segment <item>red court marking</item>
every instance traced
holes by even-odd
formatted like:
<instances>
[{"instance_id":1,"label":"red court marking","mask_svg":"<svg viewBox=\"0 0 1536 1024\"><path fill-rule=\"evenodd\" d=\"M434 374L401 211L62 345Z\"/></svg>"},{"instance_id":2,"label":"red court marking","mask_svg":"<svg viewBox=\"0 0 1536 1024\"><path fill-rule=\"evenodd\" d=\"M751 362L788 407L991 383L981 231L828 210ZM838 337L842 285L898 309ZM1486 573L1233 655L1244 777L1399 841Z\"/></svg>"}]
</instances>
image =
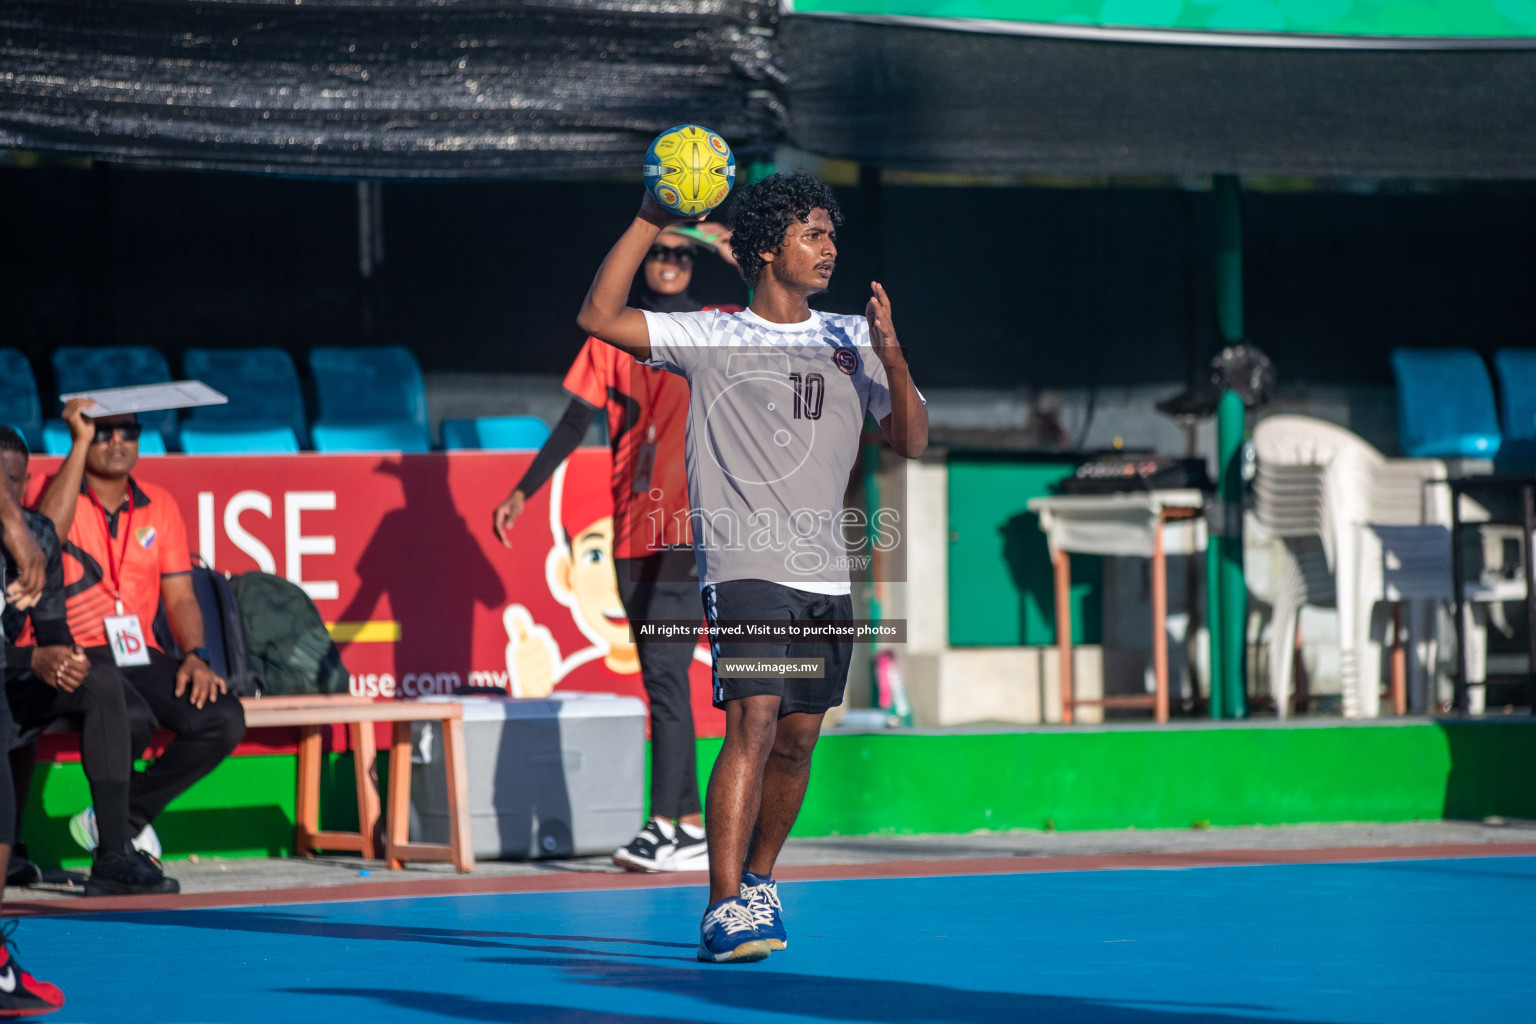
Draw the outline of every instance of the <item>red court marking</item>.
<instances>
[{"instance_id":1,"label":"red court marking","mask_svg":"<svg viewBox=\"0 0 1536 1024\"><path fill-rule=\"evenodd\" d=\"M942 860L902 860L872 863L786 867L775 873L779 880L835 880L1119 870L1364 862L1536 855L1536 843L1446 844L1278 850L1247 850ZM7 916L33 917L112 912L174 910L482 894L625 889L707 884L705 871L656 874L553 871L529 876L441 877L290 889L148 896L122 896L7 903Z\"/></svg>"}]
</instances>

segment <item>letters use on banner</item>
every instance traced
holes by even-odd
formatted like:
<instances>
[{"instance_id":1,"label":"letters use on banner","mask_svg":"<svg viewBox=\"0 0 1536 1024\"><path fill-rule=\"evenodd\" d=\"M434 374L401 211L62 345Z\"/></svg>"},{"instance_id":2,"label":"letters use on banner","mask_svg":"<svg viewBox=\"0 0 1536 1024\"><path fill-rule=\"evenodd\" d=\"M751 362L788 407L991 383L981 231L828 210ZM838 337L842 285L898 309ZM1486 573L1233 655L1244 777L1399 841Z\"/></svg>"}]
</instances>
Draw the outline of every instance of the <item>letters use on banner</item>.
<instances>
[{"instance_id":1,"label":"letters use on banner","mask_svg":"<svg viewBox=\"0 0 1536 1024\"><path fill-rule=\"evenodd\" d=\"M527 452L454 452L252 457L169 456L140 459L133 476L168 489L181 507L191 549L213 568L233 574L259 569L284 576L306 590L331 628L357 696L404 698L448 694L467 684L535 698L553 691L611 692L645 699L636 651L619 597L612 561L612 510L607 449L579 449L531 500L514 527L510 552L494 538L491 511L522 475L533 455ZM698 735L722 735L724 717L711 706L709 651L697 646L689 678ZM60 460L34 457L29 502ZM66 583L82 573L66 556Z\"/></svg>"}]
</instances>

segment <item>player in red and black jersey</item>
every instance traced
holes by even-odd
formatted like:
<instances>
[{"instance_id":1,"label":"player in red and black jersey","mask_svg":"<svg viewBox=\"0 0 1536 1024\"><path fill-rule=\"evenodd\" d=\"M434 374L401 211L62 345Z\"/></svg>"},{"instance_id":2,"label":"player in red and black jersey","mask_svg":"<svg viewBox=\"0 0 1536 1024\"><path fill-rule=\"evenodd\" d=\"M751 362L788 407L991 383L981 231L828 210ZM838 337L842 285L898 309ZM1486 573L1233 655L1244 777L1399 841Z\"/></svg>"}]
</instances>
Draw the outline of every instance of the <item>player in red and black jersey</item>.
<instances>
[{"instance_id":1,"label":"player in red and black jersey","mask_svg":"<svg viewBox=\"0 0 1536 1024\"><path fill-rule=\"evenodd\" d=\"M20 611L32 608L43 598L47 582L48 558L38 543L8 480L0 480L0 612L9 604ZM59 987L36 978L20 967L11 951L12 923L0 931L0 1018L39 1016L58 1010L66 1000ZM9 759L0 755L0 871L9 860L15 817L15 812ZM13 724L4 692L0 686L0 735L10 738ZM5 646L0 643L0 676L5 668Z\"/></svg>"},{"instance_id":2,"label":"player in red and black jersey","mask_svg":"<svg viewBox=\"0 0 1536 1024\"><path fill-rule=\"evenodd\" d=\"M620 595L629 621L653 619L703 620L692 542L684 451L689 394L686 380L642 365L623 352L589 337L563 382L572 402L521 480L493 514L493 527L502 544L510 548L510 531L526 502L577 447L600 411L605 415L612 454L613 554ZM614 853L615 863L634 871L702 870L708 864L696 770L694 725L689 695L689 668L694 648L690 643L639 641L636 646L650 709L652 749L651 817L632 842ZM673 230L661 233L647 255L631 295L631 304L660 312L690 312L705 308L688 294L697 247L689 235ZM734 267L727 230L719 224L690 225L690 235L710 237L712 250Z\"/></svg>"}]
</instances>

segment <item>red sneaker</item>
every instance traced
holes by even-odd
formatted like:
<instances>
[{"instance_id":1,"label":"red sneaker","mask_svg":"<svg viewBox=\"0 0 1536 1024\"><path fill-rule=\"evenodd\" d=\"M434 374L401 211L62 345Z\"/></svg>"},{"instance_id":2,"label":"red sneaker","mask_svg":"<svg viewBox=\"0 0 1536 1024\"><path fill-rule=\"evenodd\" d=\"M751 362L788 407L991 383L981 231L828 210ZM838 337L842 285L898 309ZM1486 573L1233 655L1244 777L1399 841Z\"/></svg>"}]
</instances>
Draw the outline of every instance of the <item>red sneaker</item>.
<instances>
[{"instance_id":1,"label":"red sneaker","mask_svg":"<svg viewBox=\"0 0 1536 1024\"><path fill-rule=\"evenodd\" d=\"M21 968L12 953L12 937L17 923L12 919L0 934L0 1019L38 1016L54 1012L64 1005L65 997L59 988L51 983L40 981Z\"/></svg>"}]
</instances>

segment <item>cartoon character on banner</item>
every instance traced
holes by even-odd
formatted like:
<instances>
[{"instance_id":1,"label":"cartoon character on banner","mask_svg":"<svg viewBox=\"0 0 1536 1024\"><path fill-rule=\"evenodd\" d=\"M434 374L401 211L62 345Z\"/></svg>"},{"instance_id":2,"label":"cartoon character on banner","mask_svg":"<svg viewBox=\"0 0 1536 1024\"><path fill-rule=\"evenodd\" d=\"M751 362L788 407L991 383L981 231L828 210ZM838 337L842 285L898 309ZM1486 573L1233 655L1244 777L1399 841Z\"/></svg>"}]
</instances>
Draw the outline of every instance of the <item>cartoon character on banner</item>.
<instances>
[{"instance_id":1,"label":"cartoon character on banner","mask_svg":"<svg viewBox=\"0 0 1536 1024\"><path fill-rule=\"evenodd\" d=\"M507 634L506 663L514 697L542 697L558 686L576 689L642 695L639 657L619 593L612 558L614 528L610 484L605 473L568 474L569 463L560 465L550 481L550 526L553 544L545 560L545 577L551 596L570 610L574 625L591 644L561 659L559 648L548 627L535 623L526 605L510 604L502 615Z\"/></svg>"}]
</instances>

